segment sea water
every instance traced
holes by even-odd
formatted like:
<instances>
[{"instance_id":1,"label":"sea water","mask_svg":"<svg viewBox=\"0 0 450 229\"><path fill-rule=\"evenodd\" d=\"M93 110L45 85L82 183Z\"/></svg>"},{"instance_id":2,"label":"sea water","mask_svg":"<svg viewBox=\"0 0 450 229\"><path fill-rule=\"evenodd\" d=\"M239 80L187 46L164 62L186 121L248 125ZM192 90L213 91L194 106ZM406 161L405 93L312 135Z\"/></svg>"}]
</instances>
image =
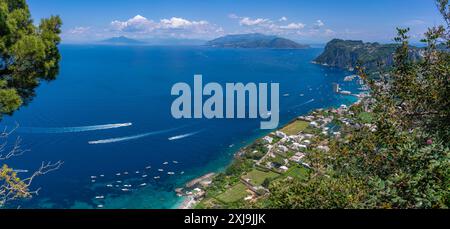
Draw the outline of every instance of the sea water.
<instances>
[{"instance_id":1,"label":"sea water","mask_svg":"<svg viewBox=\"0 0 450 229\"><path fill-rule=\"evenodd\" d=\"M34 199L17 202L24 208L175 208L182 199L175 194L174 190L185 182L206 173L220 171L230 163L233 155L239 148L268 133L259 129L260 119L229 119L211 120L205 119L177 120L172 117L170 107L175 97L170 95L171 87L178 82L192 82L194 74L202 74L204 83L280 83L280 124L284 124L296 117L317 108L325 108L355 102L355 97L336 94L332 89L332 83L340 83L342 89L358 93L356 82L344 82L344 77L350 73L342 70L315 65L310 62L321 53L323 49L285 50L261 49L220 49L201 47L102 46L88 45L62 45L60 49L62 56L60 72L56 80L41 85L36 91L36 97L11 117L5 117L0 123L1 127L13 127L17 121L20 126L10 140L17 136L22 137L22 147L31 151L7 162L12 168L31 171L18 174L24 178L40 166L42 161L64 161L64 165L58 170L36 179L32 188L43 188Z\"/></svg>"}]
</instances>

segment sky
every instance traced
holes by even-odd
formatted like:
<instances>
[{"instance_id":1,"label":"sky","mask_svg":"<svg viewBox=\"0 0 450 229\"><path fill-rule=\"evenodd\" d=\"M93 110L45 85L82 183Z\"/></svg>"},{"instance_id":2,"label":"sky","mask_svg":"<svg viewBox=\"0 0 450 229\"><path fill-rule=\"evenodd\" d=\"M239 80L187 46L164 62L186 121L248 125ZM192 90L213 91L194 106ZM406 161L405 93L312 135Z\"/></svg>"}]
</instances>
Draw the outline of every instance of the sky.
<instances>
[{"instance_id":1,"label":"sky","mask_svg":"<svg viewBox=\"0 0 450 229\"><path fill-rule=\"evenodd\" d=\"M63 43L76 43L91 42L117 36L125 36L142 40L161 39L193 39L208 40L229 34L251 33L255 32L285 37L299 42L315 44L324 43L334 38L348 39L387 43L392 42L396 27L411 27L410 35L413 40L419 40L428 27L442 24L442 20L433 0L278 0L121 0L28 0L33 19L37 22L42 18L52 15L59 15L63 21Z\"/></svg>"}]
</instances>

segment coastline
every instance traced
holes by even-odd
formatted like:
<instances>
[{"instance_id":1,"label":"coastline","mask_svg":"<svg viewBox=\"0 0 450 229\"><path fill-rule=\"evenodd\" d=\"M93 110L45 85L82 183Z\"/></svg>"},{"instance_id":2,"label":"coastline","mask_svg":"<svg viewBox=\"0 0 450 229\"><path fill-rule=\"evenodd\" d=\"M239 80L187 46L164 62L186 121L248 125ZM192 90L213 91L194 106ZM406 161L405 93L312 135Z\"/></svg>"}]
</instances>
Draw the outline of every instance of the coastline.
<instances>
[{"instance_id":1,"label":"coastline","mask_svg":"<svg viewBox=\"0 0 450 229\"><path fill-rule=\"evenodd\" d=\"M182 194L182 201L174 206L174 209L193 209L201 200L196 199L195 195L189 194ZM253 140L240 147L233 152L233 156L232 158L225 167L225 168L232 164L236 157L242 150L244 148L251 145L256 141L263 138L269 134L264 134L264 135ZM176 189L176 193L190 186L189 184L195 180L199 180L206 176L210 174L215 174L210 178L214 180L214 176L222 172L220 171L213 171L215 172L206 173L190 181L185 183L182 188ZM296 117L275 129L270 132L275 132L280 130L284 128L299 119ZM306 115L310 114L315 111L321 109L330 109L341 105L335 105L335 106L324 108L317 108L309 111L303 114L297 114L300 115ZM348 103L348 106L352 106L361 102L361 98L356 99L358 100ZM353 96L354 95L348 95Z\"/></svg>"}]
</instances>

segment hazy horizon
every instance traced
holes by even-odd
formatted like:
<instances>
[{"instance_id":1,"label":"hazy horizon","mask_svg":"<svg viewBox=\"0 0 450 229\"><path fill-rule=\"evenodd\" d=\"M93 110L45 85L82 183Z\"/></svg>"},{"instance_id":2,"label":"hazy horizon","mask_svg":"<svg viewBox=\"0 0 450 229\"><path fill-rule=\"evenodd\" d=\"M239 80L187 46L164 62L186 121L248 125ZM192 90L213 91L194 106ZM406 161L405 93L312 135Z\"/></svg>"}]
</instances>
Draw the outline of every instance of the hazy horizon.
<instances>
[{"instance_id":1,"label":"hazy horizon","mask_svg":"<svg viewBox=\"0 0 450 229\"><path fill-rule=\"evenodd\" d=\"M432 2L419 0L408 1L404 0L394 1L384 0L373 2L364 2L353 0L334 2L320 0L316 1L284 1L280 2L266 1L190 1L149 1L133 0L124 2L114 1L88 1L82 0L73 2L50 0L29 0L29 6L35 22L51 15L60 15L64 23L62 29L63 43L90 43L114 37L125 36L129 38L141 40L162 39L190 39L207 41L218 37L230 34L261 33L283 37L305 44L324 44L334 38L357 40L372 42L388 43L392 42L396 32L395 27L411 27L411 37L413 42L418 42L428 27L441 23L436 6Z\"/></svg>"}]
</instances>

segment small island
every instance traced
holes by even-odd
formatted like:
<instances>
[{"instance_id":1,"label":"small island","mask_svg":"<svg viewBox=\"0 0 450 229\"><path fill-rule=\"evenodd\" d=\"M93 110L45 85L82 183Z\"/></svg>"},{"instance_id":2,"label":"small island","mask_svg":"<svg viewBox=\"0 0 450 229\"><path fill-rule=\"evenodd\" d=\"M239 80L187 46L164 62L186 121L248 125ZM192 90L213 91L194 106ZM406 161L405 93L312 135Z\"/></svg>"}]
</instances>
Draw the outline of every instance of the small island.
<instances>
[{"instance_id":1,"label":"small island","mask_svg":"<svg viewBox=\"0 0 450 229\"><path fill-rule=\"evenodd\" d=\"M297 43L297 42L284 38L256 33L252 33L250 34L245 34L229 35L212 40L206 43L206 46L210 47L223 48L258 48L281 49L301 49L310 48L310 46Z\"/></svg>"},{"instance_id":2,"label":"small island","mask_svg":"<svg viewBox=\"0 0 450 229\"><path fill-rule=\"evenodd\" d=\"M118 37L114 37L104 40L100 41L99 44L112 45L142 45L146 44L146 42L129 38L124 36L120 36Z\"/></svg>"},{"instance_id":3,"label":"small island","mask_svg":"<svg viewBox=\"0 0 450 229\"><path fill-rule=\"evenodd\" d=\"M385 68L390 68L394 63L394 54L399 46L398 44L381 44L376 42L372 43L365 43L359 40L348 40L334 39L328 42L322 54L314 60L314 63L321 64L325 66L337 67L339 68L352 70L357 67L359 63L363 63L362 66L365 67L368 72L377 71L379 63ZM416 47L410 47L409 53L409 57L413 62L422 58L422 50Z\"/></svg>"}]
</instances>

